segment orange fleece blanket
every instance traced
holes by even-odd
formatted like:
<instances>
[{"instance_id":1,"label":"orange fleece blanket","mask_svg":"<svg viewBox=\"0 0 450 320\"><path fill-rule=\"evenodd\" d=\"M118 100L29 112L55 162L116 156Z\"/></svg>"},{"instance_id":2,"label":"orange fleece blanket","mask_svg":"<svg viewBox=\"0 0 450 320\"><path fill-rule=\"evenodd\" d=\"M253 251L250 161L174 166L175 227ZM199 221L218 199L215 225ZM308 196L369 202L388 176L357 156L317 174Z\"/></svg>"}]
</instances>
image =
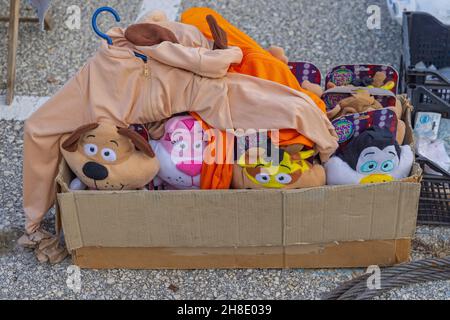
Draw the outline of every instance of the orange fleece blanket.
<instances>
[{"instance_id":1,"label":"orange fleece blanket","mask_svg":"<svg viewBox=\"0 0 450 320\"><path fill-rule=\"evenodd\" d=\"M275 57L262 47L254 40L229 22L214 10L207 8L192 8L185 11L181 17L181 22L192 25L198 28L208 39L212 39L211 31L206 19L207 15L212 15L217 21L220 26L227 34L229 45L241 48L244 56L240 64L234 64L230 67L229 72L244 74L276 82L285 85L308 95L324 113L326 109L324 102L317 96L311 92L303 89L287 65ZM220 189L229 188L232 176L232 165L228 164L223 165L209 164L204 163L202 173L201 185L202 189ZM309 139L300 134L296 130L288 129L280 130L280 134L277 138L281 146L285 146L297 144L302 144L308 147L313 147L314 143ZM204 128L209 129L207 124L204 123ZM224 132L222 139L227 139ZM192 115L200 120L197 114ZM222 154L226 154L226 149Z\"/></svg>"}]
</instances>

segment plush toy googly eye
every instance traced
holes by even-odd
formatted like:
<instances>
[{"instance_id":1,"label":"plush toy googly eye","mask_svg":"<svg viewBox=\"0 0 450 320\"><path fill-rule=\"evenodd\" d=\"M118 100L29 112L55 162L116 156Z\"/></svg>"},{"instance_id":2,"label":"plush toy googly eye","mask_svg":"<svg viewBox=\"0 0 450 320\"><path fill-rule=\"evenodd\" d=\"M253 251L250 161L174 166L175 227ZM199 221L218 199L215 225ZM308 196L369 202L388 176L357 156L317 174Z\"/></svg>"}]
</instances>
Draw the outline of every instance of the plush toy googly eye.
<instances>
[{"instance_id":1,"label":"plush toy googly eye","mask_svg":"<svg viewBox=\"0 0 450 320\"><path fill-rule=\"evenodd\" d=\"M109 148L103 148L101 154L103 159L107 161L112 162L116 161L117 157L115 151Z\"/></svg>"},{"instance_id":2,"label":"plush toy googly eye","mask_svg":"<svg viewBox=\"0 0 450 320\"><path fill-rule=\"evenodd\" d=\"M378 164L376 161L368 161L362 165L360 170L364 173L368 173L372 172L377 168Z\"/></svg>"},{"instance_id":3,"label":"plush toy googly eye","mask_svg":"<svg viewBox=\"0 0 450 320\"><path fill-rule=\"evenodd\" d=\"M270 181L270 175L265 173L260 173L256 175L255 178L257 181L263 184L269 183Z\"/></svg>"},{"instance_id":4,"label":"plush toy googly eye","mask_svg":"<svg viewBox=\"0 0 450 320\"><path fill-rule=\"evenodd\" d=\"M381 170L384 172L390 172L394 169L395 165L393 161L392 160L388 160L384 162L381 165Z\"/></svg>"},{"instance_id":5,"label":"plush toy googly eye","mask_svg":"<svg viewBox=\"0 0 450 320\"><path fill-rule=\"evenodd\" d=\"M279 173L275 178L278 183L283 184L288 184L292 181L292 177L288 174L284 173Z\"/></svg>"},{"instance_id":6,"label":"plush toy googly eye","mask_svg":"<svg viewBox=\"0 0 450 320\"><path fill-rule=\"evenodd\" d=\"M88 144L84 145L84 151L87 156L95 156L97 154L98 150L98 149L97 145L93 144Z\"/></svg>"}]
</instances>

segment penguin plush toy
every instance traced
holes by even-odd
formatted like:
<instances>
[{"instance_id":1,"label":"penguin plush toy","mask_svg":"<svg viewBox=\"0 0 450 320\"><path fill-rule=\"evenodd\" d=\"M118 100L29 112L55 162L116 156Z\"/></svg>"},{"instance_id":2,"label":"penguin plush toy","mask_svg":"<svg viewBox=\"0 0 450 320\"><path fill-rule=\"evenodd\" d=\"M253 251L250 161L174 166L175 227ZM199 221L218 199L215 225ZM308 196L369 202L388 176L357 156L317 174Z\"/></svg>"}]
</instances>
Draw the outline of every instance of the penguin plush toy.
<instances>
[{"instance_id":1,"label":"penguin plush toy","mask_svg":"<svg viewBox=\"0 0 450 320\"><path fill-rule=\"evenodd\" d=\"M414 155L409 145L399 146L393 134L386 128L373 127L368 129L352 139L344 149L338 151L325 165L328 185L366 184L375 183L384 183L408 177L412 168L414 160Z\"/></svg>"}]
</instances>

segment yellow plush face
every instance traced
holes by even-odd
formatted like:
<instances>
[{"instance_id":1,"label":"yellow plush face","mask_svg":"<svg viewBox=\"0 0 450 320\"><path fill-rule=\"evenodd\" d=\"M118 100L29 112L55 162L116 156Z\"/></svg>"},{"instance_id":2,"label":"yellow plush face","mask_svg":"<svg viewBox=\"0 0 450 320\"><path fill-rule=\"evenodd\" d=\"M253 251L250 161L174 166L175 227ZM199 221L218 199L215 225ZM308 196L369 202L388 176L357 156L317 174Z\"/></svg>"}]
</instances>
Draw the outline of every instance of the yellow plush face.
<instances>
[{"instance_id":1,"label":"yellow plush face","mask_svg":"<svg viewBox=\"0 0 450 320\"><path fill-rule=\"evenodd\" d=\"M82 127L70 135L64 136L61 140L61 152L69 166L78 178L91 189L100 190L130 190L142 188L154 178L159 169L159 163L148 143L136 133L126 129L121 129L109 124L95 124Z\"/></svg>"},{"instance_id":2,"label":"yellow plush face","mask_svg":"<svg viewBox=\"0 0 450 320\"><path fill-rule=\"evenodd\" d=\"M246 153L239 159L238 164L243 169L244 173L249 180L255 184L267 188L281 189L291 186L298 185L303 174L311 169L313 166L303 159L310 158L314 153L314 151L310 151L300 152L294 155L292 155L286 152L283 153L283 159L280 159L279 163L274 164L273 161L266 161L263 155L264 151L260 149L255 150L256 161L250 161L252 150Z\"/></svg>"}]
</instances>

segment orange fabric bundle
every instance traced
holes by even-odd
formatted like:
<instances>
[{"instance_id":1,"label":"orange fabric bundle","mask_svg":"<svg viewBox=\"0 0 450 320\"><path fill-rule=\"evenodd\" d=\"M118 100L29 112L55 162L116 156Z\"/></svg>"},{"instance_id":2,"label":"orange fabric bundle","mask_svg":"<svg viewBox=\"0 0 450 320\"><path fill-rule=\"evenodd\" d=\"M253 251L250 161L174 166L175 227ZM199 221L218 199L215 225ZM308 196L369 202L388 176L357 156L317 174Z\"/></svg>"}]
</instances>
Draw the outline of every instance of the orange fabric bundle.
<instances>
[{"instance_id":1,"label":"orange fabric bundle","mask_svg":"<svg viewBox=\"0 0 450 320\"><path fill-rule=\"evenodd\" d=\"M212 40L212 34L206 19L207 15L212 15L217 21L220 26L227 34L229 46L235 46L241 48L243 55L242 63L231 66L229 72L234 72L248 75L276 82L290 87L296 90L303 92L309 96L324 113L326 109L324 102L317 96L311 92L303 89L294 75L289 68L289 66L273 56L253 39L230 23L214 10L207 8L192 8L185 11L181 17L181 22L195 26L208 38ZM231 182L232 170L232 165L203 164L202 179L201 185L202 189L219 189L228 188ZM308 147L314 147L313 142L292 129L281 130L278 137L279 145L284 146L298 144L302 144ZM204 124L204 129L208 129L208 125ZM198 116L193 113L193 116L200 120Z\"/></svg>"}]
</instances>

